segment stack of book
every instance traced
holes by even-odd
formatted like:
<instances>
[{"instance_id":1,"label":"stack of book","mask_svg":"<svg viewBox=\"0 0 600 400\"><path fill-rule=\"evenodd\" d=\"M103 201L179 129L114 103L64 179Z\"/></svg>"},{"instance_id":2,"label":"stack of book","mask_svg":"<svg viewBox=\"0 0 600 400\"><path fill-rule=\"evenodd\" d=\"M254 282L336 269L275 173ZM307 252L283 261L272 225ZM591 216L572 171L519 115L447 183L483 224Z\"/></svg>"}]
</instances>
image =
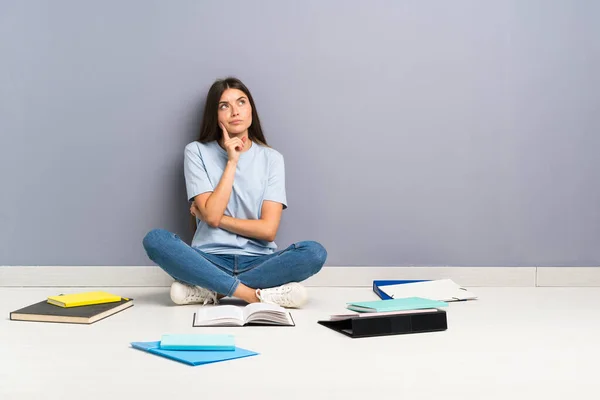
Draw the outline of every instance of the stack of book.
<instances>
[{"instance_id":1,"label":"stack of book","mask_svg":"<svg viewBox=\"0 0 600 400\"><path fill-rule=\"evenodd\" d=\"M257 355L258 353L235 346L235 341L233 335L223 334L164 334L160 341L150 342L132 342L131 346L136 349L141 350L159 356L194 366L229 360Z\"/></svg>"},{"instance_id":2,"label":"stack of book","mask_svg":"<svg viewBox=\"0 0 600 400\"><path fill-rule=\"evenodd\" d=\"M347 309L357 312L345 314L331 315L329 320L322 320L317 323L353 338L413 333L441 331L447 329L446 311L439 309L448 306L446 302L414 297L408 298L347 303Z\"/></svg>"},{"instance_id":3,"label":"stack of book","mask_svg":"<svg viewBox=\"0 0 600 400\"><path fill-rule=\"evenodd\" d=\"M60 295L56 296L51 296L44 300L12 312L10 314L10 320L21 321L48 322L82 324L91 324L100 320L108 317L133 306L133 299L126 298L102 291L86 292Z\"/></svg>"},{"instance_id":4,"label":"stack of book","mask_svg":"<svg viewBox=\"0 0 600 400\"><path fill-rule=\"evenodd\" d=\"M322 325L353 338L413 333L442 331L448 328L446 312L443 308L448 306L448 302L474 300L478 297L448 278L434 281L422 280L387 281L381 280L373 282L373 291L382 299L377 301L357 302L347 303L347 308L355 313L333 315L327 320L317 321Z\"/></svg>"}]
</instances>

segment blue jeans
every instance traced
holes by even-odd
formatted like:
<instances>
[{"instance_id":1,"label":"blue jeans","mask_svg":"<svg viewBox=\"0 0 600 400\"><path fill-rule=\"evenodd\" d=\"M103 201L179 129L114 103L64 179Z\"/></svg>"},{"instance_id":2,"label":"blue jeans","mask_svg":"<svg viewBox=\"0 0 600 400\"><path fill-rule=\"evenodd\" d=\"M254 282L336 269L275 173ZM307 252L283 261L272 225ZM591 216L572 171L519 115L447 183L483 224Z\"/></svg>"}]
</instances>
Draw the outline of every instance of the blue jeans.
<instances>
[{"instance_id":1,"label":"blue jeans","mask_svg":"<svg viewBox=\"0 0 600 400\"><path fill-rule=\"evenodd\" d=\"M300 282L317 273L322 267L325 262L327 255L325 248L316 241L304 241L295 243L284 249L268 255L251 256L239 255L208 254L190 246L181 240L177 235L162 229L154 229L143 238L143 245L150 259L176 280L209 289L226 296L231 296L240 283L255 289L264 289L278 286L292 282Z\"/></svg>"}]
</instances>

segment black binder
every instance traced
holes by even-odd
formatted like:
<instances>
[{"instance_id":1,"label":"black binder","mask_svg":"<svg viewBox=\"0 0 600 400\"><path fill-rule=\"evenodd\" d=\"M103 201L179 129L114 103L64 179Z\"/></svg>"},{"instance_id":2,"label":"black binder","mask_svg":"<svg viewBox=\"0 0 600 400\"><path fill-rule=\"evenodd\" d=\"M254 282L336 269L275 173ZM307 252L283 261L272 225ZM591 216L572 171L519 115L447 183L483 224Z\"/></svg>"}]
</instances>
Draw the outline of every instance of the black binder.
<instances>
[{"instance_id":1,"label":"black binder","mask_svg":"<svg viewBox=\"0 0 600 400\"><path fill-rule=\"evenodd\" d=\"M353 338L415 333L442 331L447 330L447 322L446 311L437 309L427 312L389 315L367 316L362 316L339 320L322 320L317 322L322 325Z\"/></svg>"}]
</instances>

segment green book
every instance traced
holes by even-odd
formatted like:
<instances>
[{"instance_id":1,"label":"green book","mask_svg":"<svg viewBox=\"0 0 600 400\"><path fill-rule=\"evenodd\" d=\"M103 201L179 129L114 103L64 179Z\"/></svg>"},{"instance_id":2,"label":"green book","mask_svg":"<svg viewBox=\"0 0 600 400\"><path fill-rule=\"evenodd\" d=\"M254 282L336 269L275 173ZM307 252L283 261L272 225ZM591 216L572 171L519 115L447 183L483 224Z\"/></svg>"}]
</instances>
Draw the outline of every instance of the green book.
<instances>
[{"instance_id":1,"label":"green book","mask_svg":"<svg viewBox=\"0 0 600 400\"><path fill-rule=\"evenodd\" d=\"M233 351L236 349L234 336L227 334L166 334L162 336L159 347L164 350L194 350L217 351Z\"/></svg>"},{"instance_id":2,"label":"green book","mask_svg":"<svg viewBox=\"0 0 600 400\"><path fill-rule=\"evenodd\" d=\"M361 302L355 302L347 303L347 308L354 311L361 312L385 312L411 310L426 309L444 307L449 306L446 302L428 299L416 297L410 297L408 298L403 298L384 300Z\"/></svg>"}]
</instances>

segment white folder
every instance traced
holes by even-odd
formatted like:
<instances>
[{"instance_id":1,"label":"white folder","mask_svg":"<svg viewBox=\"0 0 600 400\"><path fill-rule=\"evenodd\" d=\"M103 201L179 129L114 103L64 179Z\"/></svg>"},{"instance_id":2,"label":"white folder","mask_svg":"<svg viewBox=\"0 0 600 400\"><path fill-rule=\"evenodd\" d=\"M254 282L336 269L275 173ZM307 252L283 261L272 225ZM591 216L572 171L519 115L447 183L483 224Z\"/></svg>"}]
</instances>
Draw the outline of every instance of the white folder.
<instances>
[{"instance_id":1,"label":"white folder","mask_svg":"<svg viewBox=\"0 0 600 400\"><path fill-rule=\"evenodd\" d=\"M395 299L411 297L417 297L448 302L477 299L476 295L452 281L451 279L436 280L410 283L381 286L379 289L389 296Z\"/></svg>"}]
</instances>

